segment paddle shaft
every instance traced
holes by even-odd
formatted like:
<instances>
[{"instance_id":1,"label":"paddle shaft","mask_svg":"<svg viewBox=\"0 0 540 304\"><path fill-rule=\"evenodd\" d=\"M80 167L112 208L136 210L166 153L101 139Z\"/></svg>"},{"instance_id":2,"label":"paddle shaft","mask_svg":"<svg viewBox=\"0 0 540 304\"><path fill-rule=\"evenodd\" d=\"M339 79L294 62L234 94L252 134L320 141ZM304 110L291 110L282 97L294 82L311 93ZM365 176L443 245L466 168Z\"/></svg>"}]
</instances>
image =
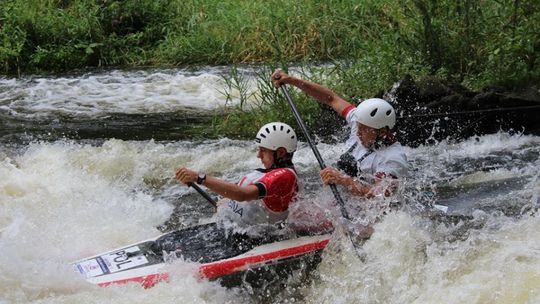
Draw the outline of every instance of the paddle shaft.
<instances>
[{"instance_id":1,"label":"paddle shaft","mask_svg":"<svg viewBox=\"0 0 540 304\"><path fill-rule=\"evenodd\" d=\"M189 186L193 188L202 196L215 207L217 208L217 205L215 200L206 192L197 185L198 184L192 183L188 183L188 187Z\"/></svg>"},{"instance_id":2,"label":"paddle shaft","mask_svg":"<svg viewBox=\"0 0 540 304\"><path fill-rule=\"evenodd\" d=\"M285 85L284 84L280 86L290 106L294 116L302 130L322 170L326 167L326 166L318 150L312 141L307 129L302 119L301 118L297 109L291 98ZM347 212L345 207L344 202L339 193L335 184L329 184L335 197L339 204L342 215L347 220L351 221L351 219ZM352 245L355 250L356 255L361 259L363 258L358 251L351 232L344 227L344 231L346 235L349 239Z\"/></svg>"},{"instance_id":3,"label":"paddle shaft","mask_svg":"<svg viewBox=\"0 0 540 304\"><path fill-rule=\"evenodd\" d=\"M307 141L311 148L321 168L322 169L327 168L317 148L313 142L303 121L298 111L289 94L288 90L284 84L280 86L280 87L287 100L290 107L297 122L305 136ZM348 220L352 220L351 219L345 207L344 202L335 184L329 184L334 196L338 202L340 207L341 212L344 218Z\"/></svg>"}]
</instances>

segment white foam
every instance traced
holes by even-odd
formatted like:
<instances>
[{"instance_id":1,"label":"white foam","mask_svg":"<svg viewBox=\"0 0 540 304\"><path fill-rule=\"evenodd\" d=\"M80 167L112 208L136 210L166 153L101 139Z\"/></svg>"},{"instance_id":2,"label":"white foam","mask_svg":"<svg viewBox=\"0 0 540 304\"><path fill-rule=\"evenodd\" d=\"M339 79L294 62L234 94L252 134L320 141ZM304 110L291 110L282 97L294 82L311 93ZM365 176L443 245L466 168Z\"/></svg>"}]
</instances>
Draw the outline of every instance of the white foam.
<instances>
[{"instance_id":1,"label":"white foam","mask_svg":"<svg viewBox=\"0 0 540 304\"><path fill-rule=\"evenodd\" d=\"M175 170L182 166L204 171L234 182L250 169L261 166L253 142L223 139L214 141L158 143L151 141L133 141L109 140L98 146L66 141L50 143L36 142L0 159L0 294L10 303L38 302L43 303L75 302L82 303L150 303L177 302L216 303L222 298L225 303L253 301L211 282L202 281L192 276L182 276L182 270L193 265L173 264L177 271L170 281L145 290L136 284L99 288L87 284L68 267L71 261L158 235L157 229L171 214L172 206L159 198L164 191L170 196L180 196L192 190L171 180ZM381 303L536 302L540 288L538 250L540 222L536 217L524 216L518 219L484 213L486 225L473 231L467 240L446 239L457 227L439 226L414 215L400 212L383 217L375 227L375 234L363 247L366 261L359 261L351 249L347 238L337 239L326 253L313 283L287 292L303 294L300 298L306 303ZM436 178L454 164L445 157L475 160L482 159L503 151L501 155L527 153L537 148L538 137L496 134L458 144L445 144L406 150L410 159L418 165L413 176ZM328 187L308 193L300 203L309 211L318 208L316 216L340 218L339 208L334 203ZM294 157L299 174L317 183L319 168L309 146L302 142ZM462 179L464 183L515 176L516 170L502 168ZM538 191L538 181L526 185L527 195L510 194L500 200L537 204L538 195L530 197L530 191ZM319 144L324 161L331 165L344 150L344 144L330 145ZM508 160L520 173L537 174L537 159L524 160L517 157ZM363 204L362 200L347 196L342 192L348 204Z\"/></svg>"},{"instance_id":2,"label":"white foam","mask_svg":"<svg viewBox=\"0 0 540 304\"><path fill-rule=\"evenodd\" d=\"M97 117L113 113L137 114L146 113L165 113L183 111L187 108L193 108L201 110L215 109L226 105L227 99L223 93L227 87L223 77L219 75L224 72L208 69L195 72L185 70L151 71L111 71L100 74L87 74L80 76L51 78L47 77L29 77L18 79L6 79L0 78L0 109L14 115L28 118L52 115L61 115ZM240 102L238 91L232 90L228 106ZM253 78L246 73L248 94L256 88Z\"/></svg>"},{"instance_id":3,"label":"white foam","mask_svg":"<svg viewBox=\"0 0 540 304\"><path fill-rule=\"evenodd\" d=\"M415 223L418 219L402 213L388 215L376 228L374 235L363 247L366 259L363 263L350 251L335 253L328 252L319 269L321 279L304 291L306 303L535 303L540 297L540 264L537 245L540 240L537 231L540 227L539 218L525 218L518 222L507 219L497 218L503 224L499 229L475 231L468 240L451 243L436 243L423 227Z\"/></svg>"}]
</instances>

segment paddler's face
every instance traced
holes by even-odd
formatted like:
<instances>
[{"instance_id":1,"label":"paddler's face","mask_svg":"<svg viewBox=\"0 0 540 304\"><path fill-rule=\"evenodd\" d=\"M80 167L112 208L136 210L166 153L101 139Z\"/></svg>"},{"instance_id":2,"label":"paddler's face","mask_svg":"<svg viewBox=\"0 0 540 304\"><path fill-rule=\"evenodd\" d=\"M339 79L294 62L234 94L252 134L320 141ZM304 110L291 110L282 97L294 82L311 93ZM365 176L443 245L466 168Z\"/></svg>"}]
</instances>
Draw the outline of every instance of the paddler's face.
<instances>
[{"instance_id":1,"label":"paddler's face","mask_svg":"<svg viewBox=\"0 0 540 304\"><path fill-rule=\"evenodd\" d=\"M367 126L360 123L357 123L357 135L360 139L362 143L366 148L370 148L375 142L377 140L378 134L378 130Z\"/></svg>"},{"instance_id":2,"label":"paddler's face","mask_svg":"<svg viewBox=\"0 0 540 304\"><path fill-rule=\"evenodd\" d=\"M261 161L265 169L267 169L271 168L274 163L274 151L271 150L263 147L259 147L258 149L257 156Z\"/></svg>"}]
</instances>

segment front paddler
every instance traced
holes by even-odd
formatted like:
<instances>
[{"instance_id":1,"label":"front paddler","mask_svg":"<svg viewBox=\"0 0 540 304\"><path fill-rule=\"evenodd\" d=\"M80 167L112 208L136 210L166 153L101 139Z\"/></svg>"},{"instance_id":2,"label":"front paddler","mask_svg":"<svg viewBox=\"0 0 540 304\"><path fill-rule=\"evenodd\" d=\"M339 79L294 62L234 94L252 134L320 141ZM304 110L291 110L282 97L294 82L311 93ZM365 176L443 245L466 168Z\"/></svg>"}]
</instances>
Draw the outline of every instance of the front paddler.
<instances>
[{"instance_id":1,"label":"front paddler","mask_svg":"<svg viewBox=\"0 0 540 304\"><path fill-rule=\"evenodd\" d=\"M287 124L279 122L273 122L265 125L258 131L255 140L258 147L257 156L261 161L263 168L256 169L244 176L238 183L234 183L183 167L178 169L176 173L176 179L183 184L196 183L204 186L224 197L217 204L217 216L218 221L232 224L244 233L254 232L259 233L267 228L271 230L287 219L289 212L289 206L296 198L298 190L298 180L292 160L297 146L297 139L295 131Z\"/></svg>"}]
</instances>

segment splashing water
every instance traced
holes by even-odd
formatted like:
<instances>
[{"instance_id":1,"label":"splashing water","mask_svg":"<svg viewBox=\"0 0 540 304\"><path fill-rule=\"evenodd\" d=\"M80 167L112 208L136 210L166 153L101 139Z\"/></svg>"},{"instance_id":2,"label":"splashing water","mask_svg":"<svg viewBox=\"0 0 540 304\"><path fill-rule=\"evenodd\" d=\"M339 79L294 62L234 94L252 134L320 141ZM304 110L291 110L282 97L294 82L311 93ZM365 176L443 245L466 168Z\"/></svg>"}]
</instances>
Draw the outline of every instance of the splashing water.
<instances>
[{"instance_id":1,"label":"splashing water","mask_svg":"<svg viewBox=\"0 0 540 304\"><path fill-rule=\"evenodd\" d=\"M253 142L224 139L208 141L130 141L106 139L100 141L70 140L4 144L0 148L0 303L261 303L507 303L535 303L540 301L539 219L536 212L539 202L540 137L500 133L470 139L460 143L442 142L434 145L410 148L406 151L413 168L401 190L402 209L384 215L375 226L375 233L361 248L363 259L359 260L345 237L338 231L324 253L322 262L309 278L293 279L280 289L262 298L240 289L226 289L217 282L210 282L188 275L194 268L193 263L179 260L167 266L171 274L170 281L145 290L136 284L98 288L88 283L70 268L74 260L159 235L166 222L167 229L193 224L212 216L212 208L191 189L178 184L172 178L177 167L185 166L235 182L246 172L260 165ZM330 190L320 185L317 163L308 146L301 142L294 160L303 186L297 208L318 209L324 217L339 218L339 211L333 203ZM425 203L427 189L435 194L426 203L446 202L452 215L467 216L450 221L426 217L419 206ZM333 165L345 149L344 144L328 145L320 143L319 148L326 164ZM158 73L151 77L145 74L144 81L160 83L171 79ZM349 207L364 203L345 194ZM64 92L53 84L39 90ZM100 85L90 85L89 92ZM55 110L57 105L44 105Z\"/></svg>"}]
</instances>

